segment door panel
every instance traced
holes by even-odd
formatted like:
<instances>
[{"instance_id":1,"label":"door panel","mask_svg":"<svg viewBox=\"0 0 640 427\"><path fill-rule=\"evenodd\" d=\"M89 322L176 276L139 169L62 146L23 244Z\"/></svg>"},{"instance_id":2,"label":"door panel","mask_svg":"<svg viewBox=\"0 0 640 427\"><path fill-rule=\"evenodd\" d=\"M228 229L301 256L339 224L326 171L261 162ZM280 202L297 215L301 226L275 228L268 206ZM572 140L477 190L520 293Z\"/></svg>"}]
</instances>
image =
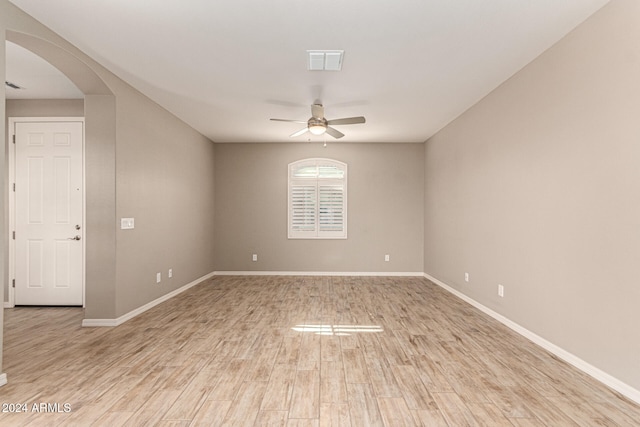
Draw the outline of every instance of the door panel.
<instances>
[{"instance_id":1,"label":"door panel","mask_svg":"<svg viewBox=\"0 0 640 427\"><path fill-rule=\"evenodd\" d=\"M81 228L83 221L83 122L15 122L16 141L15 156L16 183L15 198L15 281L15 305L83 305L83 234Z\"/></svg>"}]
</instances>

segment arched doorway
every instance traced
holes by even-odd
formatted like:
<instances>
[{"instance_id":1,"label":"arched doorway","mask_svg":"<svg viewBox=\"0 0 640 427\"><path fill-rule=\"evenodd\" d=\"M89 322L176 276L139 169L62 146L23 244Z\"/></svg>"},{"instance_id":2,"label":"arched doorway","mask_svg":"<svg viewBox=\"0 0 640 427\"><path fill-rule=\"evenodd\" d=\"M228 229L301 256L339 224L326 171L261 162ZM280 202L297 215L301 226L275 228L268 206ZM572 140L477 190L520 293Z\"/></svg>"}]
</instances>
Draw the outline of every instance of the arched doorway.
<instances>
[{"instance_id":1,"label":"arched doorway","mask_svg":"<svg viewBox=\"0 0 640 427\"><path fill-rule=\"evenodd\" d=\"M84 120L84 95L62 72L33 52L7 40L5 44L6 96L7 135L9 139L7 158L10 188L8 193L9 213L9 227L12 237L9 241L9 268L10 286L5 291L5 308L17 305L83 305L84 277L84 240L79 233L84 234L84 178L83 174ZM65 239L71 236L81 236L76 240Z\"/></svg>"},{"instance_id":2,"label":"arched doorway","mask_svg":"<svg viewBox=\"0 0 640 427\"><path fill-rule=\"evenodd\" d=\"M86 197L86 281L85 316L102 317L91 313L115 311L115 174L116 106L114 94L103 80L90 66L68 51L55 44L41 38L15 31L6 30L6 39L38 55L57 68L73 82L84 93L85 135L85 151L86 173L85 177ZM2 282L5 287L10 283L7 266L7 254L3 253L3 261ZM6 221L2 221L3 236L9 236ZM6 174L2 174L2 186L7 190ZM8 206L4 205L3 214L7 218ZM2 137L7 145L6 135Z\"/></svg>"}]
</instances>

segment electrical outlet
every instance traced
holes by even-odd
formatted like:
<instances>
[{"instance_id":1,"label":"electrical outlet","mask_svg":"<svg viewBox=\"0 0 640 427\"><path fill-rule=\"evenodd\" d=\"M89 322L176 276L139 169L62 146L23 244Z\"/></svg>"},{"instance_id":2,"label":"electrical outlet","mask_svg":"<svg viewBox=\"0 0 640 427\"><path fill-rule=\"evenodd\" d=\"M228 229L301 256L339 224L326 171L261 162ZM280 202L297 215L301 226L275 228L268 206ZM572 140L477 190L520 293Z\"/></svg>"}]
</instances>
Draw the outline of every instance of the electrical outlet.
<instances>
[{"instance_id":1,"label":"electrical outlet","mask_svg":"<svg viewBox=\"0 0 640 427\"><path fill-rule=\"evenodd\" d=\"M257 254L253 254L252 257L252 261L255 262L258 260L258 256Z\"/></svg>"},{"instance_id":2,"label":"electrical outlet","mask_svg":"<svg viewBox=\"0 0 640 427\"><path fill-rule=\"evenodd\" d=\"M169 269L168 272L168 278L172 278L173 274L172 273L172 269Z\"/></svg>"},{"instance_id":3,"label":"electrical outlet","mask_svg":"<svg viewBox=\"0 0 640 427\"><path fill-rule=\"evenodd\" d=\"M500 284L498 284L498 294L500 297L504 297L504 286Z\"/></svg>"},{"instance_id":4,"label":"electrical outlet","mask_svg":"<svg viewBox=\"0 0 640 427\"><path fill-rule=\"evenodd\" d=\"M385 254L384 260L386 261L384 262L389 262L390 260L390 256L389 254Z\"/></svg>"},{"instance_id":5,"label":"electrical outlet","mask_svg":"<svg viewBox=\"0 0 640 427\"><path fill-rule=\"evenodd\" d=\"M464 274L464 278L465 282L469 282L469 273L465 272Z\"/></svg>"},{"instance_id":6,"label":"electrical outlet","mask_svg":"<svg viewBox=\"0 0 640 427\"><path fill-rule=\"evenodd\" d=\"M161 274L159 271L156 276L156 283L160 283L161 281Z\"/></svg>"}]
</instances>

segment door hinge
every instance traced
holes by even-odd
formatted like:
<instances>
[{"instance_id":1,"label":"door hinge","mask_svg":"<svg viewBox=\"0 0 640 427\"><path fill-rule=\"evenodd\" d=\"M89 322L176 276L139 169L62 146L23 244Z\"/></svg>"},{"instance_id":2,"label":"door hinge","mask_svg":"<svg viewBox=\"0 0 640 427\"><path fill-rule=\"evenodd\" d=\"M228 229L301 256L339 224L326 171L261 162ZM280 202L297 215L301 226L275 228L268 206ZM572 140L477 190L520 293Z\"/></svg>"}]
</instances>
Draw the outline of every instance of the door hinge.
<instances>
[{"instance_id":1,"label":"door hinge","mask_svg":"<svg viewBox=\"0 0 640 427\"><path fill-rule=\"evenodd\" d=\"M16 185L17 184L13 183L13 192L17 191L16 190Z\"/></svg>"},{"instance_id":2,"label":"door hinge","mask_svg":"<svg viewBox=\"0 0 640 427\"><path fill-rule=\"evenodd\" d=\"M16 233L14 230L12 233L13 240L17 239L16 238Z\"/></svg>"},{"instance_id":3,"label":"door hinge","mask_svg":"<svg viewBox=\"0 0 640 427\"><path fill-rule=\"evenodd\" d=\"M15 288L15 279L12 279L12 287Z\"/></svg>"},{"instance_id":4,"label":"door hinge","mask_svg":"<svg viewBox=\"0 0 640 427\"><path fill-rule=\"evenodd\" d=\"M15 145L16 142L16 136L14 133L12 136L12 140Z\"/></svg>"}]
</instances>

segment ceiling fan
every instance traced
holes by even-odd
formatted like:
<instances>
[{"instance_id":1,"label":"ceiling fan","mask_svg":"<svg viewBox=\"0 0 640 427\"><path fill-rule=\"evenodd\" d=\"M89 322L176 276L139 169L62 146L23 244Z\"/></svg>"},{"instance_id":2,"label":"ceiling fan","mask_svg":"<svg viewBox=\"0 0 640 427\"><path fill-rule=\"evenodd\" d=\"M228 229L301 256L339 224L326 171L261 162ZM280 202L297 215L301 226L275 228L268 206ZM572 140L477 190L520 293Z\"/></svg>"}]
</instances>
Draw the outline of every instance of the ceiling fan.
<instances>
[{"instance_id":1,"label":"ceiling fan","mask_svg":"<svg viewBox=\"0 0 640 427\"><path fill-rule=\"evenodd\" d=\"M345 135L331 126L336 125L341 125L365 123L365 117L360 116L355 117L327 120L324 116L324 108L322 104L316 103L311 105L312 117L305 121L271 118L272 121L280 121L306 124L306 127L290 135L290 137L296 137L302 135L308 131L314 135L321 135L326 133L337 139L341 138Z\"/></svg>"}]
</instances>

